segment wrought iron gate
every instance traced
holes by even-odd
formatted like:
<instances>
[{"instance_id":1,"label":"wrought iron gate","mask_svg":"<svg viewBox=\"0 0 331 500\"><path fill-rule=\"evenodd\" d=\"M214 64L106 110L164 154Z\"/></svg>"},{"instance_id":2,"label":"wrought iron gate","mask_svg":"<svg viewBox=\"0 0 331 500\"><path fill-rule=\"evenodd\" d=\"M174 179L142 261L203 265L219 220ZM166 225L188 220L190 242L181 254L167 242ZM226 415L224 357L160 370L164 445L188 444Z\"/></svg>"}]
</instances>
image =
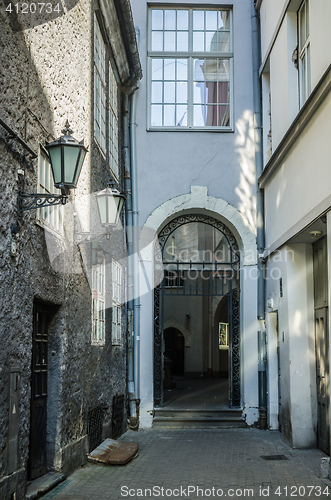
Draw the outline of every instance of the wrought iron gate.
<instances>
[{"instance_id":1,"label":"wrought iron gate","mask_svg":"<svg viewBox=\"0 0 331 500\"><path fill-rule=\"evenodd\" d=\"M164 295L175 295L179 297L196 296L229 296L229 304L229 407L240 406L240 284L239 280L240 264L240 254L237 242L231 231L221 222L207 215L193 214L188 214L176 218L164 227L159 234L154 257L154 273L156 285L154 289L154 406L161 406L163 402L163 323ZM195 262L172 261L172 262L163 261L163 250L170 235L179 227L194 222L204 223L218 229L225 237L230 249L230 262L205 261ZM196 273L196 280L186 278L193 269Z\"/></svg>"}]
</instances>

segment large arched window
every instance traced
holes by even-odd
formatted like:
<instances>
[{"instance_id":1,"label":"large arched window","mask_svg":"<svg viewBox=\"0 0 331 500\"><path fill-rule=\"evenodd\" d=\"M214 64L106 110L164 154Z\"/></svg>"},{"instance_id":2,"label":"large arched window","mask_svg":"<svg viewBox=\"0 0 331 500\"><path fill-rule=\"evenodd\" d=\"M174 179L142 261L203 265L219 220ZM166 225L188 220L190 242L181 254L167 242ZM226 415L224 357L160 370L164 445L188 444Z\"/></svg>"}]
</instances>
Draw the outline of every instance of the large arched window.
<instances>
[{"instance_id":1,"label":"large arched window","mask_svg":"<svg viewBox=\"0 0 331 500\"><path fill-rule=\"evenodd\" d=\"M201 222L191 222L178 227L169 235L163 249L163 262L170 262L177 261L182 262L206 262L231 263L231 249L228 241L225 235L215 227Z\"/></svg>"}]
</instances>

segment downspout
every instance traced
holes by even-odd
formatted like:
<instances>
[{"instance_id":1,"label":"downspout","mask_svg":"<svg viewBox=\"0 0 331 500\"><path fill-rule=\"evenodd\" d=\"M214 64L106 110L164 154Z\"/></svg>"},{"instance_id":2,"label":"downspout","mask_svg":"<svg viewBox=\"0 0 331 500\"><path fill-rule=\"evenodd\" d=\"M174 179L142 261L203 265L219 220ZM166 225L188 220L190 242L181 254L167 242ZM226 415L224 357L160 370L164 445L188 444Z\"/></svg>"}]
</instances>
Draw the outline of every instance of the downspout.
<instances>
[{"instance_id":1,"label":"downspout","mask_svg":"<svg viewBox=\"0 0 331 500\"><path fill-rule=\"evenodd\" d=\"M140 382L139 378L140 368L140 312L139 289L139 242L138 219L137 183L136 162L136 137L135 133L136 125L135 121L136 109L136 91L139 87L139 80L142 76L140 71L129 86L124 89L123 106L123 150L125 174L126 212L127 234L128 268L128 278L127 282L128 294L128 357L127 366L128 388L128 394L130 417L128 422L131 429L137 430L139 425ZM137 29L135 35L138 46L139 38L139 30Z\"/></svg>"},{"instance_id":2,"label":"downspout","mask_svg":"<svg viewBox=\"0 0 331 500\"><path fill-rule=\"evenodd\" d=\"M135 399L140 402L140 309L139 278L139 223L138 200L138 184L137 173L136 150L136 111L137 93L132 94L131 109L130 134L131 147L130 149L131 155L131 165L133 213L133 268L134 300L133 330L134 334L133 340L134 342L134 369ZM138 28L136 28L136 34L137 44L139 48L140 33ZM139 79L137 85L137 90L139 87Z\"/></svg>"},{"instance_id":3,"label":"downspout","mask_svg":"<svg viewBox=\"0 0 331 500\"><path fill-rule=\"evenodd\" d=\"M263 171L262 124L261 89L259 74L260 60L261 53L260 46L260 31L259 14L256 5L256 1L251 0L251 5L252 13L251 17L252 27L252 53L253 75L254 124L254 133L255 153L256 173L257 181L256 188L257 210L257 240L258 262L258 286L257 309L257 316L261 323L261 329L258 333L259 364L258 369L259 403L259 427L266 430L267 424L267 371L265 323L265 267L262 258L265 246L264 217L264 192L258 187L258 179Z\"/></svg>"}]
</instances>

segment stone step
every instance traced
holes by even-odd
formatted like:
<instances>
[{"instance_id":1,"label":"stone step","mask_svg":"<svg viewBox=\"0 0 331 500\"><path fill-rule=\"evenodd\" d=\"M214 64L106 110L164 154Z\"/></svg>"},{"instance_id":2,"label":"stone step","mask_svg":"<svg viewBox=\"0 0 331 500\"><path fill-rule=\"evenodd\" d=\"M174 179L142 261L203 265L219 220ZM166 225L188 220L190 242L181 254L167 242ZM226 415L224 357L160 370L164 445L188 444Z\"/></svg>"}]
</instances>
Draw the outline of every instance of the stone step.
<instances>
[{"instance_id":1,"label":"stone step","mask_svg":"<svg viewBox=\"0 0 331 500\"><path fill-rule=\"evenodd\" d=\"M155 408L155 417L166 417L189 418L199 417L204 418L221 418L225 417L227 418L238 417L242 417L242 409L230 409L216 410L191 410L189 409L185 410L175 409L159 408Z\"/></svg>"},{"instance_id":2,"label":"stone step","mask_svg":"<svg viewBox=\"0 0 331 500\"><path fill-rule=\"evenodd\" d=\"M162 428L245 428L246 424L241 409L211 410L180 410L161 408L155 410L155 415L153 421L153 428L161 429Z\"/></svg>"}]
</instances>

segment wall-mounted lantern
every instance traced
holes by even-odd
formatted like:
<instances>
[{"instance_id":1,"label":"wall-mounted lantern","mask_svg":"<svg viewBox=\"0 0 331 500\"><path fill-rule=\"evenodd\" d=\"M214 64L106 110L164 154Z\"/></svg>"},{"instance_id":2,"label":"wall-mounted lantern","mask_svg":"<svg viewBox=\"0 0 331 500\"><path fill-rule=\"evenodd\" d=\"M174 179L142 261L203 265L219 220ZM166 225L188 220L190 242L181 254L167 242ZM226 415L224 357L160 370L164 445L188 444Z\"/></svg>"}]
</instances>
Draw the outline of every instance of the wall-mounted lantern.
<instances>
[{"instance_id":1,"label":"wall-mounted lantern","mask_svg":"<svg viewBox=\"0 0 331 500\"><path fill-rule=\"evenodd\" d=\"M53 178L55 187L61 190L61 195L34 193L30 194L26 193L22 190L19 191L19 204L18 215L21 216L23 211L62 204L66 204L70 190L76 188L82 166L87 150L83 143L78 141L71 135L72 131L67 120L65 127L62 131L64 135L50 143L47 143L45 147L49 154Z\"/></svg>"}]
</instances>

